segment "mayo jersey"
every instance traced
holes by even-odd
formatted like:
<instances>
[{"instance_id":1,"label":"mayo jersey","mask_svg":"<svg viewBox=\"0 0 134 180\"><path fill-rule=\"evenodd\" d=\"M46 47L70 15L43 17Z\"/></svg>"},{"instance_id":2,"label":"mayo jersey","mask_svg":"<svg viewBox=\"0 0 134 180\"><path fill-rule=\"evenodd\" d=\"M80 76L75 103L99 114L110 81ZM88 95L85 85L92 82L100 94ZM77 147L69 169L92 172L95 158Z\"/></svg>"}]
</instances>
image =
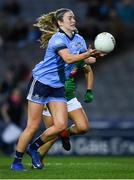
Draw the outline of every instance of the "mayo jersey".
<instances>
[{"instance_id":1,"label":"mayo jersey","mask_svg":"<svg viewBox=\"0 0 134 180\"><path fill-rule=\"evenodd\" d=\"M49 41L48 44L47 48L45 53L44 60L37 64L33 70L32 72L33 74L34 79L35 79L46 85L56 88L64 86L66 78L67 80L71 72L75 65L75 63L69 64L66 63L58 54L58 52L59 50L67 48L70 52L72 55L79 54L86 51L87 49L87 47L84 39L78 34L74 33L73 37L71 38L61 30L60 31L54 34Z\"/></svg>"}]
</instances>

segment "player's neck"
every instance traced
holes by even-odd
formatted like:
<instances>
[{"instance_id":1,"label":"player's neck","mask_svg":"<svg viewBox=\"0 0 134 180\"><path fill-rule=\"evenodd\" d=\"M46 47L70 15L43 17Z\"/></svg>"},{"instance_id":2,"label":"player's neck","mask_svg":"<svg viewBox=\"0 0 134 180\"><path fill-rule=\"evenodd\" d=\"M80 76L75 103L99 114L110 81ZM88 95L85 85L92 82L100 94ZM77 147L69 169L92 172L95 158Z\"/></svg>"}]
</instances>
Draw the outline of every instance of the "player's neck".
<instances>
[{"instance_id":1,"label":"player's neck","mask_svg":"<svg viewBox=\"0 0 134 180\"><path fill-rule=\"evenodd\" d=\"M68 30L62 27L61 30L64 31L71 39L73 36L73 31Z\"/></svg>"}]
</instances>

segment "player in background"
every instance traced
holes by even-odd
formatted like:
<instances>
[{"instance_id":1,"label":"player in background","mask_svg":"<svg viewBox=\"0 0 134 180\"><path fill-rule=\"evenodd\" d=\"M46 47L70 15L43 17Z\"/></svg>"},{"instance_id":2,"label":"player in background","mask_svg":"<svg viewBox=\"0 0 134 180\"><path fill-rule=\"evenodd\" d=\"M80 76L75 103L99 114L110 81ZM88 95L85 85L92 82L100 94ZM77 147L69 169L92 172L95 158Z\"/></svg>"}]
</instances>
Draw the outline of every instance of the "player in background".
<instances>
[{"instance_id":1,"label":"player in background","mask_svg":"<svg viewBox=\"0 0 134 180\"><path fill-rule=\"evenodd\" d=\"M83 69L85 74L86 80L86 87L87 89L85 95L84 94L85 100L83 100L87 103L88 103L92 102L93 98L93 92L92 94L93 84L93 72L90 65L84 65L83 67L83 63L79 62L76 65L76 66L72 71L70 76L68 80L66 80L65 84L65 88L67 100L68 116L71 121L72 119L73 124L65 130L62 132L61 132L59 136L53 139L42 146L38 149L39 155L40 153L40 158L43 165L44 165L43 161L46 154L58 138L60 138L62 142L63 148L68 151L72 148L71 147L69 136L88 133L89 127L89 121L82 107L81 103L77 100L76 95L76 84L75 79L80 70ZM53 120L49 111L46 107L43 112L43 120L46 128L48 128L52 126L53 124Z\"/></svg>"}]
</instances>

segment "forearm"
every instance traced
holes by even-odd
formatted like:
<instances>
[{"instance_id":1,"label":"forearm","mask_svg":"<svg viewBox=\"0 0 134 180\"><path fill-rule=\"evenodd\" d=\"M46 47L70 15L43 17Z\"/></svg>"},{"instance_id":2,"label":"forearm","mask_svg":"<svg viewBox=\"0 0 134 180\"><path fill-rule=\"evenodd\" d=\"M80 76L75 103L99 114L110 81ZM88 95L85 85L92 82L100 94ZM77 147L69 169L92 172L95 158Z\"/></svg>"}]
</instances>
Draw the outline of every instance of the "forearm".
<instances>
[{"instance_id":1,"label":"forearm","mask_svg":"<svg viewBox=\"0 0 134 180\"><path fill-rule=\"evenodd\" d=\"M87 89L91 89L92 91L93 87L94 77L93 76L93 72L90 66L88 65L84 65L84 69L87 85L86 83Z\"/></svg>"},{"instance_id":2,"label":"forearm","mask_svg":"<svg viewBox=\"0 0 134 180\"><path fill-rule=\"evenodd\" d=\"M88 65L90 62L93 63L93 58L90 59L90 57L96 54L97 53L96 50L92 50L91 48L91 50L87 50L86 52L79 54L75 54L75 55L70 53L68 49L63 49L58 52L58 53L66 63L70 64L76 62L80 61L81 60L85 60Z\"/></svg>"},{"instance_id":3,"label":"forearm","mask_svg":"<svg viewBox=\"0 0 134 180\"><path fill-rule=\"evenodd\" d=\"M65 57L64 61L65 59L65 62L69 64L80 61L81 60L83 60L89 57L90 56L86 51L85 53L74 55L69 54Z\"/></svg>"},{"instance_id":4,"label":"forearm","mask_svg":"<svg viewBox=\"0 0 134 180\"><path fill-rule=\"evenodd\" d=\"M93 96L94 98L92 90L93 88L93 79L94 81L93 77L93 73L91 67L87 67L89 68L86 68L85 77L86 75L87 84L87 88L84 98L85 96L85 102L87 103L91 103L93 100Z\"/></svg>"}]
</instances>

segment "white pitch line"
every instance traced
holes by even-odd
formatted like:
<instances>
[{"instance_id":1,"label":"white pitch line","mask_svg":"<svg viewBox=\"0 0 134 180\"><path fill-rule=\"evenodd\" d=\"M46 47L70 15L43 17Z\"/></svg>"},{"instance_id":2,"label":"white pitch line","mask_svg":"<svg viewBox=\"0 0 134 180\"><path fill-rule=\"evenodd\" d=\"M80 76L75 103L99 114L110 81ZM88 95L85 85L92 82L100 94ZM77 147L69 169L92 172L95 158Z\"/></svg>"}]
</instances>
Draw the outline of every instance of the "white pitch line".
<instances>
[{"instance_id":1,"label":"white pitch line","mask_svg":"<svg viewBox=\"0 0 134 180\"><path fill-rule=\"evenodd\" d=\"M103 165L103 166L107 165L111 165L111 163L107 162L92 162L86 163L82 162L84 163L79 163L71 162L66 164L64 163L50 163L48 162L43 164L45 164L45 166L64 166L62 165L66 166L64 165L69 166L84 166L99 165ZM26 163L26 165L31 166L31 163ZM117 163L112 163L112 165L116 165L117 167ZM118 164L119 166L119 163Z\"/></svg>"}]
</instances>

